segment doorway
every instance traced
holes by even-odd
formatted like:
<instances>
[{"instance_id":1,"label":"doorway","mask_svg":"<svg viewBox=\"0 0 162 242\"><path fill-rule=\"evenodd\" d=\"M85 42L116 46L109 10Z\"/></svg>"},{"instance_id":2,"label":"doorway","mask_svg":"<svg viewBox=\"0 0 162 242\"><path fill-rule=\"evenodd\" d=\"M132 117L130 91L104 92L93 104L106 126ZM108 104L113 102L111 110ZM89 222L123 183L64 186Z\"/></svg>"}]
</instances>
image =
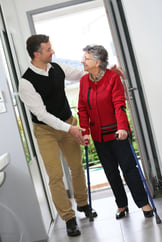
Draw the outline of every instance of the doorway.
<instances>
[{"instance_id":1,"label":"doorway","mask_svg":"<svg viewBox=\"0 0 162 242\"><path fill-rule=\"evenodd\" d=\"M41 13L34 13L32 16L34 28L35 33L40 34L45 34L50 36L50 40L52 44L55 54L53 60L65 63L73 66L77 68L82 69L81 61L83 53L82 49L88 44L100 44L104 46L109 52L109 62L111 66L115 64L118 65L118 60L115 51L108 21L103 3L103 1L81 1L74 4L70 0L70 3L55 5L47 11L41 11ZM89 157L91 177L91 184L92 190L103 188L109 186L105 175L97 156L93 143L91 141L91 145L89 148ZM70 82L66 81L66 92L71 108L73 112L73 115L77 117L77 107L79 92L79 81ZM83 163L85 167L85 160L84 147L82 147L83 159Z\"/></svg>"},{"instance_id":2,"label":"doorway","mask_svg":"<svg viewBox=\"0 0 162 242\"><path fill-rule=\"evenodd\" d=\"M82 55L82 49L88 44L101 44L109 51L109 66L114 64L121 65L126 70L126 74L130 73L132 66L127 64L132 62L133 55L131 55L129 60L125 61L125 55L128 51L123 49L123 45L121 45L120 30L128 37L129 32L124 29L125 25L124 13L121 1L86 0L84 1L70 1L54 5L43 9L39 9L38 11L28 12L28 17L31 29L33 33L49 35L56 54L54 60L73 65L78 68L82 68L80 63ZM133 91L135 90L131 83L132 79L128 74L125 82L123 82L125 86L128 103L128 114L134 133L134 143L138 153L141 157L145 173L153 192L154 192L157 182L159 174L158 173L158 168L154 164L154 160L156 160L156 151L152 145L147 140L152 139L149 127L149 120L146 118L147 110L143 104L144 102L144 98L142 94L140 83L140 78L137 86L140 86L138 95L134 95ZM77 102L79 83L74 83L76 84L66 82L66 90L69 101L75 114L77 106ZM120 22L124 23L124 27L120 29ZM126 44L130 46L130 39ZM145 115L141 116L140 117L140 112ZM120 20L116 17L121 16ZM138 70L135 70L137 76Z\"/></svg>"}]
</instances>

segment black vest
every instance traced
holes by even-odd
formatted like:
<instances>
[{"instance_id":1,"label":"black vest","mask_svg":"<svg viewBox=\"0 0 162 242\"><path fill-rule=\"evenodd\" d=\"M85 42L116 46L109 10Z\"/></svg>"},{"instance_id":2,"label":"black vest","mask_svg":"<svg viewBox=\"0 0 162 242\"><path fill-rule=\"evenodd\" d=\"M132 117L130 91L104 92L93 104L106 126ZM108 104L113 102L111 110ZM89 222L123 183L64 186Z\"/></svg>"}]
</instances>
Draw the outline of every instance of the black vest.
<instances>
[{"instance_id":1,"label":"black vest","mask_svg":"<svg viewBox=\"0 0 162 242\"><path fill-rule=\"evenodd\" d=\"M55 63L51 63L53 67L52 66L49 70L49 75L47 76L42 75L38 74L29 68L27 70L22 77L23 78L31 82L35 89L40 95L41 96L47 111L55 116L59 118L63 121L65 121L70 118L71 114L72 115L68 101L64 90L65 86L64 85L65 75L63 71L59 65ZM44 123L39 121L35 115L31 113L32 117L32 121L36 123Z\"/></svg>"}]
</instances>

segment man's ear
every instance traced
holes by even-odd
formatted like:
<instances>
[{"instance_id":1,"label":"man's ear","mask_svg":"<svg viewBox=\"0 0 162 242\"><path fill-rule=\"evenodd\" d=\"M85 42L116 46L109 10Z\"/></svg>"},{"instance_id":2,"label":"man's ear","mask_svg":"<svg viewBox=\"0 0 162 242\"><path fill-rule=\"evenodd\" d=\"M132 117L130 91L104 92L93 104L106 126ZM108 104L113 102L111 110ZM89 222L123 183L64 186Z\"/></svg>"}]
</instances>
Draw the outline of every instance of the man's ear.
<instances>
[{"instance_id":1,"label":"man's ear","mask_svg":"<svg viewBox=\"0 0 162 242\"><path fill-rule=\"evenodd\" d=\"M41 55L40 54L39 52L35 52L33 53L35 58L37 58Z\"/></svg>"}]
</instances>

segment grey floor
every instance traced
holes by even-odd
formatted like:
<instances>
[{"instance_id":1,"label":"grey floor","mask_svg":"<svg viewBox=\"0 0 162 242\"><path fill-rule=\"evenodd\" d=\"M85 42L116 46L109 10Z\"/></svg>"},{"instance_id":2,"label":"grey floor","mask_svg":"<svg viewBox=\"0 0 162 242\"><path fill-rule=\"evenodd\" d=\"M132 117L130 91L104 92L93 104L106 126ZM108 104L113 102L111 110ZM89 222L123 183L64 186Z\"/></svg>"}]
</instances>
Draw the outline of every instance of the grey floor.
<instances>
[{"instance_id":1,"label":"grey floor","mask_svg":"<svg viewBox=\"0 0 162 242\"><path fill-rule=\"evenodd\" d=\"M72 241L79 242L134 242L162 242L162 223L157 225L155 216L148 219L144 218L142 211L135 205L129 192L126 187L129 203L129 215L123 219L117 220L115 219L116 205L112 193L111 189L106 189L101 191L93 192L92 195L92 201L93 207L98 212L98 216L93 222L89 222L89 219L85 218L82 213L76 212L77 220L79 226L81 231L81 235L77 237L67 237L65 224L58 216L51 238L50 242L68 242ZM154 199L154 201L159 216L162 220L162 197ZM75 204L73 201L74 207L75 209Z\"/></svg>"}]
</instances>

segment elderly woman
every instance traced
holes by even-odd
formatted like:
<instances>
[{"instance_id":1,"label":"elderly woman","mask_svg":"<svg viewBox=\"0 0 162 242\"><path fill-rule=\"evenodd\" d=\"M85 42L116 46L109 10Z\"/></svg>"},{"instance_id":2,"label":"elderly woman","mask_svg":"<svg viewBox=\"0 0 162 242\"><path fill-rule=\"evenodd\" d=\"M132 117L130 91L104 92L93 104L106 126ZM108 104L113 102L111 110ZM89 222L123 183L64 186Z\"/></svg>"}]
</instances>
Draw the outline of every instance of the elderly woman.
<instances>
[{"instance_id":1,"label":"elderly woman","mask_svg":"<svg viewBox=\"0 0 162 242\"><path fill-rule=\"evenodd\" d=\"M137 206L142 209L145 217L153 217L153 210L149 204L147 196L133 156L131 152L128 140L128 135L131 132L125 110L126 108L124 90L122 83L118 74L110 69L107 69L108 61L108 54L105 48L99 45L90 46L88 45L83 49L84 55L82 62L85 70L89 73L82 77L80 81L80 86L78 110L80 126L86 130L83 132L84 140L89 140L89 135L91 134L96 150L112 189L118 209L116 215L116 220L125 217L128 213L128 199L123 185L118 166L120 166L127 184L134 200Z\"/></svg>"}]
</instances>

